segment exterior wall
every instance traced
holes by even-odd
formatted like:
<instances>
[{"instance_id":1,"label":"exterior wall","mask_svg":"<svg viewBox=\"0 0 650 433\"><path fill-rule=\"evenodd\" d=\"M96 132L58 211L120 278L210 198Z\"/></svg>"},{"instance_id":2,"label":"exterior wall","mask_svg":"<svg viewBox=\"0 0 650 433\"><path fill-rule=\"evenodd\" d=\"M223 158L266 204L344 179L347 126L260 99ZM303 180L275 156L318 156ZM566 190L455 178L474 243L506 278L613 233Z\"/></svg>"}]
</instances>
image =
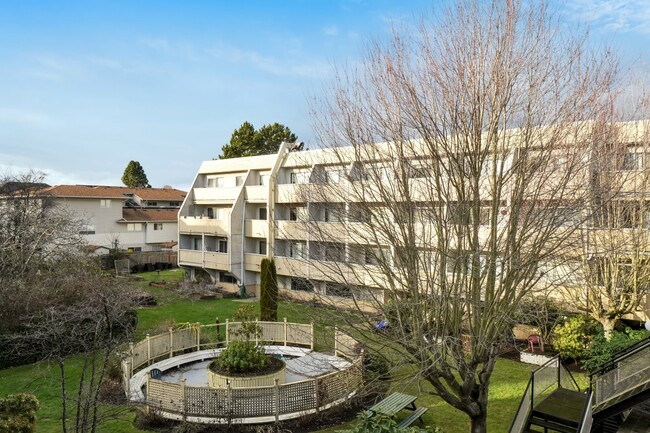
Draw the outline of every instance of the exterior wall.
<instances>
[{"instance_id":1,"label":"exterior wall","mask_svg":"<svg viewBox=\"0 0 650 433\"><path fill-rule=\"evenodd\" d=\"M352 223L327 220L326 210L336 209L346 215L353 207L355 198L344 193L357 181L346 178L342 171L353 172L355 168L352 149L339 149L337 156L330 150L316 150L292 153L281 151L275 155L208 161L201 164L193 186L181 209L180 240L181 248L188 248L180 254L179 263L185 266L229 272L250 289L259 285L260 262L265 257L275 255L279 282L284 294L303 299L310 299L316 294L330 294L334 283L347 283L379 289L381 283L368 266L351 267L349 274L324 273L323 267L310 264L309 257L315 257L320 246L310 239L309 228L318 230L322 238L343 245L342 261L362 260L357 247L368 244L369 234L359 230L352 239L345 227ZM191 236L212 236L217 234L229 238L229 260L209 260L202 251L192 251L187 246ZM431 186L421 179L409 179L413 201L430 201ZM203 219L206 207L228 207L230 220ZM627 184L634 184L635 191L650 191L650 177L632 173ZM292 280L303 278L317 282L312 291L292 290ZM650 307L650 298L640 311L629 316L639 320L647 320ZM505 166L513 166L522 151L514 150L502 160ZM291 257L291 245L297 242L304 244L304 257ZM338 189L334 195L322 186L328 182L328 176L335 176ZM497 224L504 225L508 222L508 209L505 203L497 218ZM357 292L342 296L330 295L342 305L350 302L349 297L362 297ZM430 223L424 222L415 229L432 237L434 232ZM586 185L585 178L589 173L579 173L572 180L577 188ZM267 242L267 254L259 253L260 242ZM480 241L490 234L486 231L479 233ZM307 208L304 202L306 196L312 199ZM375 202L371 191L365 199ZM236 185L237 177L245 179L241 185ZM629 136L631 140L642 132L637 131ZM319 197L320 204L314 205L313 197ZM266 210L266 220L261 217L261 210ZM390 250L388 239L382 244ZM346 156L350 158L347 163L340 163ZM382 298L378 290L375 298ZM210 179L221 179L218 183ZM381 153L383 144L377 150ZM541 179L530 179L535 182Z\"/></svg>"},{"instance_id":2,"label":"exterior wall","mask_svg":"<svg viewBox=\"0 0 650 433\"><path fill-rule=\"evenodd\" d=\"M133 248L139 248L144 251L155 250L159 249L158 243L167 242L175 242L178 238L178 222L162 222L163 230L154 230L154 222L142 222L142 231L129 231L127 223L121 222L124 199L76 198L60 198L56 197L52 199L56 205L65 207L74 215L83 218L87 226L94 229L94 234L84 234L88 244L110 248L114 246L114 241L117 240L120 248L126 249ZM100 200L110 200L110 207L100 207ZM97 253L103 253L100 249Z\"/></svg>"}]
</instances>

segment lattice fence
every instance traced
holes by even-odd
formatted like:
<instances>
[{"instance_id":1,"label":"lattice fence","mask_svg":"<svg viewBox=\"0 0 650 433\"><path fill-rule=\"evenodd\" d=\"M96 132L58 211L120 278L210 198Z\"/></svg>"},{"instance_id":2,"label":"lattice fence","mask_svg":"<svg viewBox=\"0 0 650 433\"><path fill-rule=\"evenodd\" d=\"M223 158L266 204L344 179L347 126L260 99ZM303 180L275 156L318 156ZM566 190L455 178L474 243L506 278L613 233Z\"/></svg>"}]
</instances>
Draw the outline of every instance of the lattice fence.
<instances>
[{"instance_id":1,"label":"lattice fence","mask_svg":"<svg viewBox=\"0 0 650 433\"><path fill-rule=\"evenodd\" d=\"M227 418L229 415L227 394L227 390L217 388L195 387L186 387L185 394L187 403L186 407L188 415L212 417L223 418Z\"/></svg>"},{"instance_id":2,"label":"lattice fence","mask_svg":"<svg viewBox=\"0 0 650 433\"><path fill-rule=\"evenodd\" d=\"M240 418L275 415L276 409L276 387L265 387L263 388L235 388L231 389L232 408L231 413L233 418Z\"/></svg>"},{"instance_id":3,"label":"lattice fence","mask_svg":"<svg viewBox=\"0 0 650 433\"><path fill-rule=\"evenodd\" d=\"M149 380L147 390L147 404L158 409L174 413L183 413L184 409L184 401L182 393L183 385L157 380Z\"/></svg>"},{"instance_id":4,"label":"lattice fence","mask_svg":"<svg viewBox=\"0 0 650 433\"><path fill-rule=\"evenodd\" d=\"M349 359L354 359L358 357L357 349L359 342L352 337L342 332L337 329L335 332L335 356L342 356Z\"/></svg>"},{"instance_id":5,"label":"lattice fence","mask_svg":"<svg viewBox=\"0 0 650 433\"><path fill-rule=\"evenodd\" d=\"M280 414L284 414L305 411L316 408L315 387L315 380L307 380L305 381L297 382L281 385L279 388L279 400Z\"/></svg>"}]
</instances>

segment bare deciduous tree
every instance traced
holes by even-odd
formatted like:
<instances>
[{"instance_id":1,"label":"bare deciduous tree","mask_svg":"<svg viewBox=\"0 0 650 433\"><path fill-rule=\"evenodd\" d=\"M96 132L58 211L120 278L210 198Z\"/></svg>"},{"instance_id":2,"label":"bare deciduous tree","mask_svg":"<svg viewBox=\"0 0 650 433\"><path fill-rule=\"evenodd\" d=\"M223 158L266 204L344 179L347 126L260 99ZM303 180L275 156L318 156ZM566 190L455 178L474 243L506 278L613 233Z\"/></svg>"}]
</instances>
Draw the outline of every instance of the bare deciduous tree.
<instances>
[{"instance_id":1,"label":"bare deciduous tree","mask_svg":"<svg viewBox=\"0 0 650 433\"><path fill-rule=\"evenodd\" d=\"M634 313L650 292L650 264L648 254L650 250L650 235L648 231L650 225L649 190L650 180L648 166L648 126L646 120L629 123L623 123L610 130L610 138L597 145L591 160L590 196L583 211L587 218L578 236L582 253L574 264L574 272L569 265L566 270L574 274L568 279L574 283L564 293L571 305L594 318L603 326L606 338L610 336L615 324L626 314Z\"/></svg>"},{"instance_id":2,"label":"bare deciduous tree","mask_svg":"<svg viewBox=\"0 0 650 433\"><path fill-rule=\"evenodd\" d=\"M325 99L313 107L319 135L326 148L315 167L325 175L312 177L320 185L305 187L301 201L307 205L309 267L304 277L331 283L311 282L325 294L351 296L356 315L347 324L363 335L370 347L396 365L408 363L418 378L430 384L434 393L469 417L472 433L485 432L490 382L500 343L509 329L509 319L523 297L551 286L545 277L557 263L579 251L579 244L571 240L581 226L577 204L587 200L591 143L602 140L611 121L609 108L617 75L616 62L608 55L601 56L587 51L584 38L566 37L544 6L536 2L463 0L421 25L419 33L397 32L388 46L374 45L360 68L340 75ZM379 334L367 332L376 321L377 312L365 313L369 302L390 322L389 331ZM328 176L338 169L345 175Z\"/></svg>"}]
</instances>

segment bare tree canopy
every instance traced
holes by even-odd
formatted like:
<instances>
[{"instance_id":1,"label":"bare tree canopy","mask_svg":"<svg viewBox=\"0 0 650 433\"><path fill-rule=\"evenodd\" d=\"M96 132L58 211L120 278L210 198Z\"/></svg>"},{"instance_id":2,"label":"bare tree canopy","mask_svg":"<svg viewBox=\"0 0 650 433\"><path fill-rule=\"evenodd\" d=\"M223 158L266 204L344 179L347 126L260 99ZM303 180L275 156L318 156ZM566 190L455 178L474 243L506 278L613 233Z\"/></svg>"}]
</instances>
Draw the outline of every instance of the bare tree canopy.
<instances>
[{"instance_id":1,"label":"bare tree canopy","mask_svg":"<svg viewBox=\"0 0 650 433\"><path fill-rule=\"evenodd\" d=\"M580 250L573 237L581 226L577 206L589 198L589 163L593 143L609 140L618 72L615 59L608 53L590 52L584 36L567 36L542 2L461 0L422 24L417 32L396 32L388 45L374 44L360 68L341 72L326 97L313 107L319 137L326 147L315 167L324 172L319 185L304 189L302 200L308 208L310 277L330 281L328 290L353 296L357 314L347 325L356 327L377 351L393 362L414 365L418 380L425 380L444 401L468 415L473 433L485 432L490 380L500 344L510 329L510 318L523 297L553 286L547 276L558 263ZM389 331L379 334L366 332L375 322L376 313L366 315L366 304L373 304L390 323ZM346 175L327 176L338 169Z\"/></svg>"}]
</instances>

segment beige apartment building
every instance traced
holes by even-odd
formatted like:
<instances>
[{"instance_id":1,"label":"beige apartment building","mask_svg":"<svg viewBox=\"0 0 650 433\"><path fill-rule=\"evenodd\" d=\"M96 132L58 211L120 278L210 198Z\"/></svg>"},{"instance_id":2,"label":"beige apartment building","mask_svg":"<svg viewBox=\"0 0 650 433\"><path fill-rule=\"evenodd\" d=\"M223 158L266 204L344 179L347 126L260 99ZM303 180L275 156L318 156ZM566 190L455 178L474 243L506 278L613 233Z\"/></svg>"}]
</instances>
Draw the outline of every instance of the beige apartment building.
<instances>
[{"instance_id":1,"label":"beige apartment building","mask_svg":"<svg viewBox=\"0 0 650 433\"><path fill-rule=\"evenodd\" d=\"M56 185L39 190L39 195L48 198L52 204L66 207L73 215L84 220L86 224L81 231L88 243L89 247L94 249L96 253L103 254L116 245L121 249L129 251L159 251L163 249L176 249L178 241L178 229L177 222L178 212L187 192L168 187L162 188L133 188L114 186L92 185Z\"/></svg>"},{"instance_id":2,"label":"beige apartment building","mask_svg":"<svg viewBox=\"0 0 650 433\"><path fill-rule=\"evenodd\" d=\"M391 183L397 171L406 163L410 199L425 204L432 204L430 184L424 180L433 176L429 167L418 163L424 154L414 150L401 165L389 162L394 156L390 144L375 145L376 156L360 155L353 148L323 149L291 152L292 144L283 144L277 154L222 160L205 161L201 165L179 213L179 263L192 277L207 276L218 285L233 290L243 283L249 292L255 293L260 285L260 261L267 256L275 258L279 286L283 294L309 299L313 293L329 296L338 303L382 298L383 277L371 272L378 259L384 258L399 267L400 253L388 237L381 239L358 223L365 220L363 200L375 202L379 212L382 204L380 190ZM650 226L650 211L643 205L639 208L638 192L648 190L647 174L650 160L646 152L644 123L621 124L624 140L618 164L613 170L626 178L622 185L621 196L631 200L630 206L622 205L623 217L616 227L623 236L630 227L645 229ZM554 279L557 286L580 286L580 277L567 262L545 273L544 279ZM451 224L464 224L463 220L471 217L462 212L461 202L433 203L447 209ZM587 171L571 178L568 184L577 191L586 188L589 177ZM504 166L516 164L521 155L515 148L500 158ZM497 225L507 224L509 204L505 200L498 210ZM556 208L557 219L573 218L569 204ZM646 321L650 307L647 303L632 318ZM359 194L355 185L374 181L378 183ZM421 236L435 236L424 222L418 226ZM426 219L426 207L414 209L415 218ZM553 161L560 171L565 161L559 154ZM457 266L458 260L447 259L447 267ZM373 171L372 181L367 178L368 169ZM576 255L584 253L576 246ZM590 229L593 239L597 231ZM401 224L396 217L393 224ZM586 232L578 230L580 237Z\"/></svg>"}]
</instances>

